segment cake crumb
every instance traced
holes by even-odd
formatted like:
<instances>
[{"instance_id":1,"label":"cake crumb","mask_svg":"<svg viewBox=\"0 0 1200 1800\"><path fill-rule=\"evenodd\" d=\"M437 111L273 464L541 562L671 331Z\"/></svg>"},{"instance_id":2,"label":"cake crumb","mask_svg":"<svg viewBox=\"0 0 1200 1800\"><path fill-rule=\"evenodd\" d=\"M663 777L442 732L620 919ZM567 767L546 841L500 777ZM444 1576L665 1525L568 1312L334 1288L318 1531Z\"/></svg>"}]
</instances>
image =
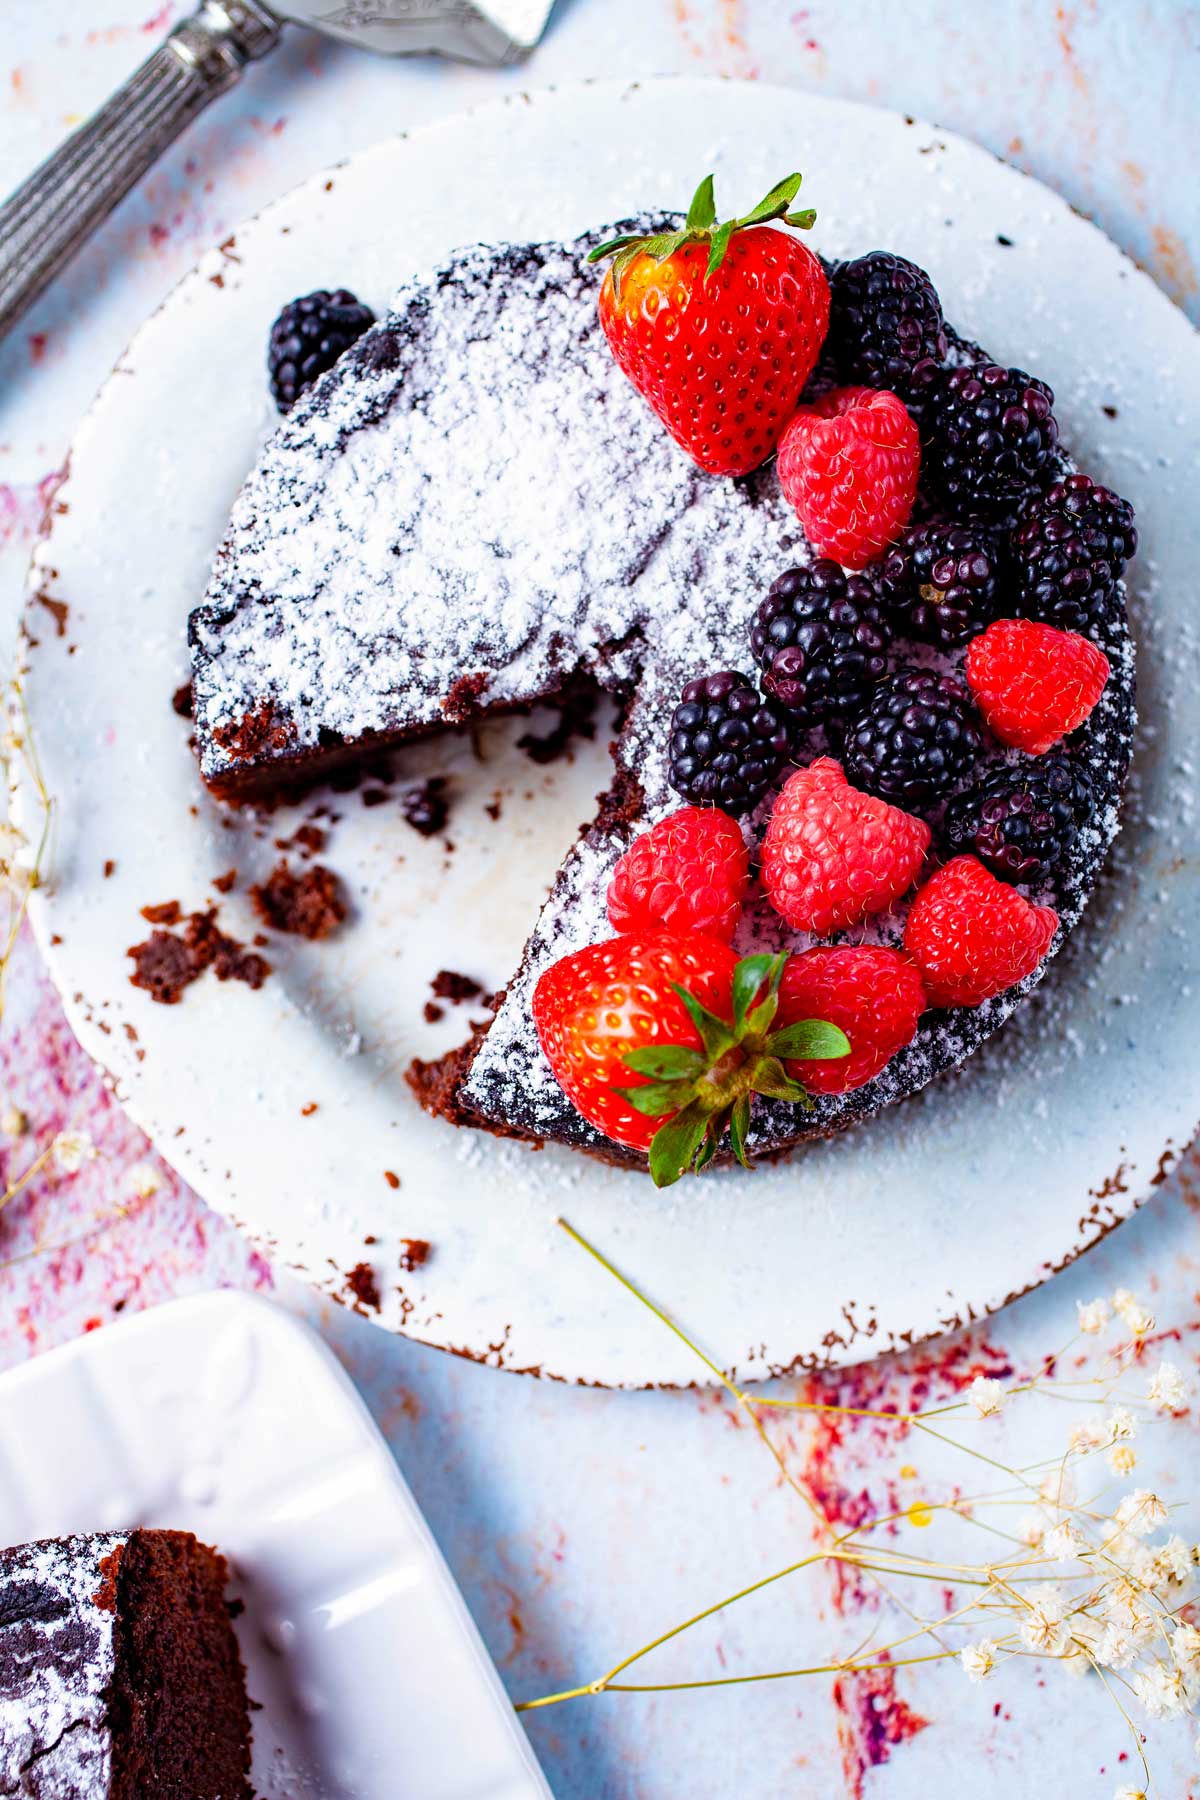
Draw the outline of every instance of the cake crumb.
<instances>
[{"instance_id":1,"label":"cake crumb","mask_svg":"<svg viewBox=\"0 0 1200 1800\"><path fill-rule=\"evenodd\" d=\"M435 998L448 1000L453 1004L459 1004L479 997L483 992L482 984L470 977L454 971L443 969L436 974L431 983L431 990Z\"/></svg>"},{"instance_id":2,"label":"cake crumb","mask_svg":"<svg viewBox=\"0 0 1200 1800\"><path fill-rule=\"evenodd\" d=\"M140 909L142 917L154 925L176 925L182 916L182 909L179 900L172 900L166 902L144 906Z\"/></svg>"},{"instance_id":3,"label":"cake crumb","mask_svg":"<svg viewBox=\"0 0 1200 1800\"><path fill-rule=\"evenodd\" d=\"M237 878L237 870L234 866L218 877L213 878L212 885L214 889L222 894L228 894L236 884Z\"/></svg>"},{"instance_id":4,"label":"cake crumb","mask_svg":"<svg viewBox=\"0 0 1200 1800\"><path fill-rule=\"evenodd\" d=\"M369 1264L360 1261L346 1275L346 1283L355 1299L360 1305L370 1307L378 1313L381 1309L381 1296L375 1272Z\"/></svg>"},{"instance_id":5,"label":"cake crumb","mask_svg":"<svg viewBox=\"0 0 1200 1800\"><path fill-rule=\"evenodd\" d=\"M400 1187L400 1177L391 1170L385 1170L383 1173L388 1186L394 1190Z\"/></svg>"},{"instance_id":6,"label":"cake crumb","mask_svg":"<svg viewBox=\"0 0 1200 1800\"><path fill-rule=\"evenodd\" d=\"M401 810L406 822L422 835L430 837L439 833L446 824L449 814L449 805L446 792L447 782L445 777L432 777L405 790L401 797Z\"/></svg>"},{"instance_id":7,"label":"cake crumb","mask_svg":"<svg viewBox=\"0 0 1200 1800\"><path fill-rule=\"evenodd\" d=\"M275 930L295 934L314 941L325 938L345 919L347 911L336 874L323 865L315 864L297 875L285 859L281 860L265 883L253 886L249 891L250 902L264 923Z\"/></svg>"},{"instance_id":8,"label":"cake crumb","mask_svg":"<svg viewBox=\"0 0 1200 1800\"><path fill-rule=\"evenodd\" d=\"M429 1259L431 1246L428 1241L419 1239L401 1238L400 1268L404 1273L412 1273Z\"/></svg>"}]
</instances>

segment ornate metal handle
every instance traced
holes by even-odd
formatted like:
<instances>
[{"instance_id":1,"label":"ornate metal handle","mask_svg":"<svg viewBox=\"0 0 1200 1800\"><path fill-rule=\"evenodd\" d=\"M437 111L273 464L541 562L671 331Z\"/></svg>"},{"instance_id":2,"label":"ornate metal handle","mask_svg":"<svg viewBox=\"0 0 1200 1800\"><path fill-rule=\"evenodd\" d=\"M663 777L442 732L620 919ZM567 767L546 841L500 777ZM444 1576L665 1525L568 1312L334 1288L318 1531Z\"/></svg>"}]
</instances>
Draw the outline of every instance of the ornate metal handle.
<instances>
[{"instance_id":1,"label":"ornate metal handle","mask_svg":"<svg viewBox=\"0 0 1200 1800\"><path fill-rule=\"evenodd\" d=\"M174 28L166 40L103 107L46 160L0 210L0 335L9 329L164 150L211 101L236 83L246 62L266 54L280 38L281 24L258 0L204 0L197 11Z\"/></svg>"}]
</instances>

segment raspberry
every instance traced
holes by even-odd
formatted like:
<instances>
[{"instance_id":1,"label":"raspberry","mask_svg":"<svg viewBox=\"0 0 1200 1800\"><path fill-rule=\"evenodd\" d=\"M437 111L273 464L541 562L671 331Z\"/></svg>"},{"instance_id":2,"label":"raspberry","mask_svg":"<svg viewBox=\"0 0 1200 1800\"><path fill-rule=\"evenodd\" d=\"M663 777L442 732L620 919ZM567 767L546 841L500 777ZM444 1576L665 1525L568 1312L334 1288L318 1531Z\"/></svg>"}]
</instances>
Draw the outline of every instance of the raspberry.
<instances>
[{"instance_id":1,"label":"raspberry","mask_svg":"<svg viewBox=\"0 0 1200 1800\"><path fill-rule=\"evenodd\" d=\"M958 856L941 868L917 895L910 908L903 944L921 971L929 1004L935 1007L973 1006L1002 993L1034 972L1043 959L1058 928L1058 915L1048 907L1033 905L971 856Z\"/></svg>"},{"instance_id":2,"label":"raspberry","mask_svg":"<svg viewBox=\"0 0 1200 1800\"><path fill-rule=\"evenodd\" d=\"M790 776L774 804L762 845L761 872L763 886L773 906L791 926L822 936L860 922L867 916L887 909L915 880L930 844L931 832L925 823L848 785L839 762L825 756Z\"/></svg>"},{"instance_id":3,"label":"raspberry","mask_svg":"<svg viewBox=\"0 0 1200 1800\"><path fill-rule=\"evenodd\" d=\"M777 776L790 748L789 734L781 713L738 672L724 671L688 682L671 721L668 779L672 787L691 803L717 805L736 815L750 811Z\"/></svg>"},{"instance_id":4,"label":"raspberry","mask_svg":"<svg viewBox=\"0 0 1200 1800\"><path fill-rule=\"evenodd\" d=\"M1045 494L1030 499L1023 508L1012 538L1020 612L1055 626L1085 634L1097 632L1111 624L1116 606L1116 588L1127 561L1135 554L1138 542L1132 505L1081 473L1054 483Z\"/></svg>"},{"instance_id":5,"label":"raspberry","mask_svg":"<svg viewBox=\"0 0 1200 1800\"><path fill-rule=\"evenodd\" d=\"M1000 742L1033 755L1042 755L1087 719L1104 689L1111 668L1106 656L1085 637L1037 622L1007 619L998 621L969 645L965 662L966 678L986 723Z\"/></svg>"},{"instance_id":6,"label":"raspberry","mask_svg":"<svg viewBox=\"0 0 1200 1800\"><path fill-rule=\"evenodd\" d=\"M610 925L616 933L645 932L667 929L677 933L703 933L728 943L734 934L749 881L749 854L740 828L730 816L716 808L682 807L637 837L619 860L608 889L607 906Z\"/></svg>"},{"instance_id":7,"label":"raspberry","mask_svg":"<svg viewBox=\"0 0 1200 1800\"><path fill-rule=\"evenodd\" d=\"M300 395L309 389L375 321L375 315L348 290L317 290L284 306L271 328L268 351L268 367L271 389L280 413L287 413Z\"/></svg>"},{"instance_id":8,"label":"raspberry","mask_svg":"<svg viewBox=\"0 0 1200 1800\"><path fill-rule=\"evenodd\" d=\"M847 777L863 789L910 810L928 809L943 800L973 768L984 742L967 693L954 678L906 665L876 690L866 711L850 729L843 748Z\"/></svg>"},{"instance_id":9,"label":"raspberry","mask_svg":"<svg viewBox=\"0 0 1200 1800\"><path fill-rule=\"evenodd\" d=\"M891 634L874 581L866 575L847 575L837 563L822 558L808 568L792 568L777 578L759 608L751 634L751 649L764 672L763 689L789 711L797 725L803 729L859 711L886 671Z\"/></svg>"},{"instance_id":10,"label":"raspberry","mask_svg":"<svg viewBox=\"0 0 1200 1800\"><path fill-rule=\"evenodd\" d=\"M831 276L831 312L827 343L842 381L890 390L910 401L919 385L913 378L917 367L928 360L939 363L946 357L947 341L941 306L932 282L923 270L903 257L880 250L835 266Z\"/></svg>"},{"instance_id":11,"label":"raspberry","mask_svg":"<svg viewBox=\"0 0 1200 1800\"><path fill-rule=\"evenodd\" d=\"M937 518L910 527L883 557L880 572L881 589L896 628L908 635L950 649L959 647L987 626L999 612L998 590L1003 567L1000 535L979 521L961 525L945 518Z\"/></svg>"},{"instance_id":12,"label":"raspberry","mask_svg":"<svg viewBox=\"0 0 1200 1800\"><path fill-rule=\"evenodd\" d=\"M829 556L850 569L859 570L886 547L907 524L913 506L920 463L920 443L916 425L895 394L864 387L848 387L831 390L814 404L798 408L781 440L778 455L779 481L818 555Z\"/></svg>"},{"instance_id":13,"label":"raspberry","mask_svg":"<svg viewBox=\"0 0 1200 1800\"><path fill-rule=\"evenodd\" d=\"M1054 396L1049 386L1019 370L984 364L945 370L930 387L922 416L926 474L949 509L962 516L974 514L998 523L1011 524L1019 507L1031 490L1045 486L1056 473L1057 426L1053 413Z\"/></svg>"},{"instance_id":14,"label":"raspberry","mask_svg":"<svg viewBox=\"0 0 1200 1800\"><path fill-rule=\"evenodd\" d=\"M789 958L780 986L777 1028L814 1017L841 1027L851 1042L850 1056L840 1059L796 1059L786 1062L787 1071L811 1093L839 1094L858 1088L877 1075L890 1059L914 1038L926 1000L921 976L910 959L891 948L875 945L819 947Z\"/></svg>"},{"instance_id":15,"label":"raspberry","mask_svg":"<svg viewBox=\"0 0 1200 1800\"><path fill-rule=\"evenodd\" d=\"M1037 884L1064 862L1075 843L1079 827L1089 819L1095 808L1095 790L1087 771L1072 757L1063 754L1046 757L1042 762L1000 767L977 786L951 799L943 820L941 837L952 853L971 853L996 875L1009 881Z\"/></svg>"}]
</instances>

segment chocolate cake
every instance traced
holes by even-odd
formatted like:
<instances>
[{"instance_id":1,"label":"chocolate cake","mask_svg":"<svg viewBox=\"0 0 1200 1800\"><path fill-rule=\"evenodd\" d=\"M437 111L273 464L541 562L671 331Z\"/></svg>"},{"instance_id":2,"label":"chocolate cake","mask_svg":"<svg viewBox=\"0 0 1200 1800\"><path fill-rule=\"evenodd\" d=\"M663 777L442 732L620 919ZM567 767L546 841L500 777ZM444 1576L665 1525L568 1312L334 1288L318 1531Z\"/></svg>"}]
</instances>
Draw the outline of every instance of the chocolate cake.
<instances>
[{"instance_id":1,"label":"chocolate cake","mask_svg":"<svg viewBox=\"0 0 1200 1800\"><path fill-rule=\"evenodd\" d=\"M410 1078L421 1102L449 1119L504 1135L561 1142L639 1168L645 1158L609 1141L579 1115L558 1086L535 1037L529 999L540 972L565 953L609 935L604 898L614 863L636 833L680 803L667 784L668 724L685 682L703 670L752 668L748 633L756 610L780 570L813 560L771 464L735 481L705 475L669 440L611 358L596 319L596 275L584 262L593 237L578 242L470 248L400 290L390 310L297 405L268 444L237 499L205 599L191 617L195 730L203 776L215 796L235 801L271 796L366 754L498 712L597 686L618 698L621 720L612 788L563 864L491 1023L438 1065L415 1065ZM769 1155L869 1116L961 1061L1003 1022L1042 970L977 1008L926 1014L914 1041L863 1089L818 1099L810 1115L774 1102L756 1107L748 1147ZM1133 650L1121 603L1103 642L1113 671L1100 703L1070 744L1091 777L1097 804L1065 863L1034 897L1057 907L1065 935L1078 918L1116 826L1133 725ZM746 910L738 948L809 944L761 906ZM907 909L906 900L865 928L868 938L898 944ZM898 639L899 660L951 668L948 653ZM951 334L949 361L973 364L983 354ZM800 762L825 751L819 728L803 741ZM758 836L770 797L748 826ZM992 744L991 764L1014 756Z\"/></svg>"},{"instance_id":2,"label":"chocolate cake","mask_svg":"<svg viewBox=\"0 0 1200 1800\"><path fill-rule=\"evenodd\" d=\"M224 1594L226 1567L222 1557L185 1532L138 1530L54 1539L0 1551L0 1794L49 1800L250 1800L250 1734L244 1676Z\"/></svg>"}]
</instances>

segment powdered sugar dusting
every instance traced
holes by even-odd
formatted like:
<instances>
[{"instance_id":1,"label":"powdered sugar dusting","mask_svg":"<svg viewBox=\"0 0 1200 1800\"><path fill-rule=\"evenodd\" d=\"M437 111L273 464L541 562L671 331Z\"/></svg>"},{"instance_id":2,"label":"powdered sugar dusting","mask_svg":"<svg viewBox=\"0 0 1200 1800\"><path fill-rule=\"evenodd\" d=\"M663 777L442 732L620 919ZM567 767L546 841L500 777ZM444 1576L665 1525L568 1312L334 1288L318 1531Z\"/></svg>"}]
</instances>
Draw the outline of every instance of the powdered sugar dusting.
<instances>
[{"instance_id":1,"label":"powdered sugar dusting","mask_svg":"<svg viewBox=\"0 0 1200 1800\"><path fill-rule=\"evenodd\" d=\"M0 1552L0 1794L36 1794L44 1800L73 1800L107 1793L112 1770L111 1739L107 1724L107 1693L115 1671L114 1611L96 1603L104 1582L103 1561L127 1542L123 1534L51 1540Z\"/></svg>"},{"instance_id":2,"label":"powdered sugar dusting","mask_svg":"<svg viewBox=\"0 0 1200 1800\"><path fill-rule=\"evenodd\" d=\"M481 1116L585 1147L612 1150L567 1104L539 1049L530 1019L530 991L550 960L607 934L603 897L614 861L636 831L678 803L666 783L667 720L685 681L702 670L750 667L748 624L771 579L810 552L769 468L736 483L702 476L659 427L611 360L595 319L595 282L580 244L466 249L435 275L407 284L388 315L294 411L271 441L238 499L204 605L192 618L197 733L205 776L220 781L246 752L228 742L246 717L269 715L277 736L261 757L283 776L292 757L341 739L412 735L483 710L526 702L585 676L628 698L613 798L567 858L463 1090ZM1123 627L1109 646L1114 678L1075 747L1090 767L1102 805L1054 890L1038 896L1058 906L1066 931L1077 919L1116 824L1132 729L1132 645ZM805 1131L830 1131L911 1093L975 1049L1005 1019L1042 971L1018 989L973 1011L933 1017L879 1078L853 1095L820 1099ZM762 1107L752 1141L767 1150L796 1139L793 1109ZM746 920L745 944L780 941L779 922L759 912ZM869 927L879 941L899 941L905 905ZM955 663L917 645L912 660Z\"/></svg>"}]
</instances>

